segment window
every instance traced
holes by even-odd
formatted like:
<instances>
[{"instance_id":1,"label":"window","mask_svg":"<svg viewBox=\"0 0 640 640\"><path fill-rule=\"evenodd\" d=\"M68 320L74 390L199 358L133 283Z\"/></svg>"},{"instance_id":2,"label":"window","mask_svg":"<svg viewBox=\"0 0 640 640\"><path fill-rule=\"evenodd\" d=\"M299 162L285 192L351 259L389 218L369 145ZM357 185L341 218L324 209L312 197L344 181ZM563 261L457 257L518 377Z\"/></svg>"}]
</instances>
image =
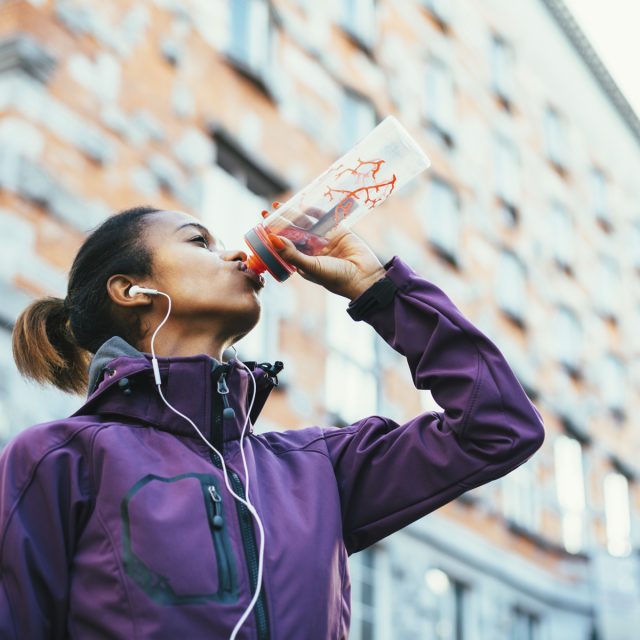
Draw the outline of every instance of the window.
<instances>
[{"instance_id":1,"label":"window","mask_svg":"<svg viewBox=\"0 0 640 640\"><path fill-rule=\"evenodd\" d=\"M605 318L612 321L616 321L621 297L621 276L617 261L613 257L606 255L601 255L596 266L595 271L591 279L592 292L596 309Z\"/></svg>"},{"instance_id":2,"label":"window","mask_svg":"<svg viewBox=\"0 0 640 640\"><path fill-rule=\"evenodd\" d=\"M524 327L526 300L526 272L523 264L516 255L508 251L503 251L499 260L497 278L497 302L502 311L515 323L519 326Z\"/></svg>"},{"instance_id":3,"label":"window","mask_svg":"<svg viewBox=\"0 0 640 640\"><path fill-rule=\"evenodd\" d=\"M609 472L604 479L604 491L607 547L610 554L614 556L628 556L631 552L631 527L630 514L629 485L627 477L617 472Z\"/></svg>"},{"instance_id":4,"label":"window","mask_svg":"<svg viewBox=\"0 0 640 640\"><path fill-rule=\"evenodd\" d=\"M582 446L578 440L562 435L555 440L554 447L555 473L557 497L561 512L563 545L569 553L577 553L583 550L585 545L585 494Z\"/></svg>"},{"instance_id":5,"label":"window","mask_svg":"<svg viewBox=\"0 0 640 640\"><path fill-rule=\"evenodd\" d=\"M266 74L270 66L271 32L271 21L269 13L269 4L267 0L235 0L229 4L230 10L230 24L229 43L227 49L229 55L232 60L241 70L259 78Z\"/></svg>"},{"instance_id":6,"label":"window","mask_svg":"<svg viewBox=\"0 0 640 640\"><path fill-rule=\"evenodd\" d=\"M439 568L432 568L426 571L424 578L428 594L430 616L428 624L430 628L426 637L450 640L463 640L466 636L465 632L466 594L467 589L464 584L452 578Z\"/></svg>"},{"instance_id":7,"label":"window","mask_svg":"<svg viewBox=\"0 0 640 640\"><path fill-rule=\"evenodd\" d=\"M454 0L421 0L442 29L445 29L450 26L452 21L454 8Z\"/></svg>"},{"instance_id":8,"label":"window","mask_svg":"<svg viewBox=\"0 0 640 640\"><path fill-rule=\"evenodd\" d=\"M250 192L258 196L271 199L287 190L288 185L272 172L265 167L260 165L257 160L251 158L248 152L225 130L217 127L213 132L216 149L216 164L233 177Z\"/></svg>"},{"instance_id":9,"label":"window","mask_svg":"<svg viewBox=\"0 0 640 640\"><path fill-rule=\"evenodd\" d=\"M622 360L612 355L610 355L605 358L600 367L599 376L599 386L602 398L604 402L609 409L619 420L623 420L626 414L625 410L626 400L625 390L627 384L625 367Z\"/></svg>"},{"instance_id":10,"label":"window","mask_svg":"<svg viewBox=\"0 0 640 640\"><path fill-rule=\"evenodd\" d=\"M589 179L592 208L595 218L606 231L610 231L612 227L611 213L609 209L607 179L603 171L597 168L592 168Z\"/></svg>"},{"instance_id":11,"label":"window","mask_svg":"<svg viewBox=\"0 0 640 640\"><path fill-rule=\"evenodd\" d=\"M517 150L513 144L502 136L498 136L495 143L495 167L496 193L502 204L511 211L514 218L517 218L518 206L520 199L520 159Z\"/></svg>"},{"instance_id":12,"label":"window","mask_svg":"<svg viewBox=\"0 0 640 640\"><path fill-rule=\"evenodd\" d=\"M505 516L510 522L518 527L531 532L538 531L540 523L540 485L536 476L538 462L533 458L510 473L502 479L503 493L503 507Z\"/></svg>"},{"instance_id":13,"label":"window","mask_svg":"<svg viewBox=\"0 0 640 640\"><path fill-rule=\"evenodd\" d=\"M377 27L376 0L343 0L342 4L343 8L342 25L346 32L354 38L357 43L368 50L373 48L377 35Z\"/></svg>"},{"instance_id":14,"label":"window","mask_svg":"<svg viewBox=\"0 0 640 640\"><path fill-rule=\"evenodd\" d=\"M539 640L541 636L540 631L540 621L537 615L516 607L512 612L509 634L509 640Z\"/></svg>"},{"instance_id":15,"label":"window","mask_svg":"<svg viewBox=\"0 0 640 640\"><path fill-rule=\"evenodd\" d=\"M575 253L575 232L572 218L564 205L557 201L554 201L551 206L549 221L549 230L548 237L551 247L553 258L558 266L567 272L571 272Z\"/></svg>"},{"instance_id":16,"label":"window","mask_svg":"<svg viewBox=\"0 0 640 640\"><path fill-rule=\"evenodd\" d=\"M375 344L376 334L367 326L356 326L346 311L346 299L329 293L326 298L326 337L329 350L326 364L325 381L325 401L327 409L341 421L349 424L377 412L378 400L377 380L375 375L377 358Z\"/></svg>"},{"instance_id":17,"label":"window","mask_svg":"<svg viewBox=\"0 0 640 640\"><path fill-rule=\"evenodd\" d=\"M515 66L513 49L501 36L496 34L492 37L490 55L492 89L505 108L511 109L514 92L514 66Z\"/></svg>"},{"instance_id":18,"label":"window","mask_svg":"<svg viewBox=\"0 0 640 640\"><path fill-rule=\"evenodd\" d=\"M554 329L552 333L554 351L559 361L565 368L569 374L575 377L579 375L581 363L582 339L583 333L582 328L576 316L572 311L565 307L561 307L556 310L553 325Z\"/></svg>"},{"instance_id":19,"label":"window","mask_svg":"<svg viewBox=\"0 0 640 640\"><path fill-rule=\"evenodd\" d=\"M552 164L560 173L564 174L567 168L568 148L568 144L566 132L566 123L556 110L549 106L544 113L544 126L546 153L549 160Z\"/></svg>"},{"instance_id":20,"label":"window","mask_svg":"<svg viewBox=\"0 0 640 640\"><path fill-rule=\"evenodd\" d=\"M453 79L450 71L443 62L433 58L429 63L426 86L426 117L433 128L448 146L452 146L453 142L452 131L456 112Z\"/></svg>"},{"instance_id":21,"label":"window","mask_svg":"<svg viewBox=\"0 0 640 640\"><path fill-rule=\"evenodd\" d=\"M342 116L341 137L341 149L346 152L362 139L375 127L377 120L375 109L370 100L363 96L350 90L346 90L344 95Z\"/></svg>"},{"instance_id":22,"label":"window","mask_svg":"<svg viewBox=\"0 0 640 640\"><path fill-rule=\"evenodd\" d=\"M352 614L349 639L354 640L385 640L392 636L392 622L390 606L390 575L387 552L380 546L374 546L354 554L349 559L352 588Z\"/></svg>"},{"instance_id":23,"label":"window","mask_svg":"<svg viewBox=\"0 0 640 640\"><path fill-rule=\"evenodd\" d=\"M425 225L428 239L440 256L454 266L458 264L459 258L459 245L461 218L458 196L451 186L441 180L435 179L431 181L427 195L428 199L426 209L428 213Z\"/></svg>"}]
</instances>

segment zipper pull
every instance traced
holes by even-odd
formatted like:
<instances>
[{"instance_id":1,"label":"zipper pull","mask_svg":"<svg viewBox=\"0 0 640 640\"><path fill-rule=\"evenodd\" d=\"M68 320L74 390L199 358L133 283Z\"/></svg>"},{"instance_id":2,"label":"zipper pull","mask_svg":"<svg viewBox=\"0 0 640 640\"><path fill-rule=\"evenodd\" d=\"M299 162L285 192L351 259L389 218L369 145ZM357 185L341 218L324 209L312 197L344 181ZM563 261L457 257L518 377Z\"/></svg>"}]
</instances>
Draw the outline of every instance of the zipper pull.
<instances>
[{"instance_id":1,"label":"zipper pull","mask_svg":"<svg viewBox=\"0 0 640 640\"><path fill-rule=\"evenodd\" d=\"M215 529L222 529L224 522L223 516L221 515L222 509L222 498L213 485L209 485L208 490L212 500L214 513L213 520L213 525Z\"/></svg>"},{"instance_id":2,"label":"zipper pull","mask_svg":"<svg viewBox=\"0 0 640 640\"><path fill-rule=\"evenodd\" d=\"M224 409L222 414L224 419L231 419L235 418L235 413L234 409L230 407L227 395L229 394L229 389L226 383L226 375L227 374L223 373L218 380L217 385L217 390L223 399Z\"/></svg>"}]
</instances>

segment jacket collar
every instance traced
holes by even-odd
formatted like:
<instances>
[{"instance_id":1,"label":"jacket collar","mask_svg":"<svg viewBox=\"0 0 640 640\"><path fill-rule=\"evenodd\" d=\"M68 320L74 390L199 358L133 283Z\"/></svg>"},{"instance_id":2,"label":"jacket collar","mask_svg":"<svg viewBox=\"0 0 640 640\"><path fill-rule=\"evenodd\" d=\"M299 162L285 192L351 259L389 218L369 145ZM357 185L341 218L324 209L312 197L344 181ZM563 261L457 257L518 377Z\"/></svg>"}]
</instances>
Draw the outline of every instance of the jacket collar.
<instances>
[{"instance_id":1,"label":"jacket collar","mask_svg":"<svg viewBox=\"0 0 640 640\"><path fill-rule=\"evenodd\" d=\"M221 363L206 354L184 357L158 358L164 396L173 407L190 418L214 445L239 438L246 418L253 388L250 377L255 381L256 394L246 433L251 431L273 387L277 385L277 374L282 368L282 362L268 363L245 362L249 372L234 358L226 363ZM85 403L74 415L109 415L126 417L179 435L198 437L192 426L169 409L162 401L154 381L150 354L141 353L120 338L112 338L101 347L93 358L90 369L90 394ZM222 417L226 406L234 410Z\"/></svg>"}]
</instances>

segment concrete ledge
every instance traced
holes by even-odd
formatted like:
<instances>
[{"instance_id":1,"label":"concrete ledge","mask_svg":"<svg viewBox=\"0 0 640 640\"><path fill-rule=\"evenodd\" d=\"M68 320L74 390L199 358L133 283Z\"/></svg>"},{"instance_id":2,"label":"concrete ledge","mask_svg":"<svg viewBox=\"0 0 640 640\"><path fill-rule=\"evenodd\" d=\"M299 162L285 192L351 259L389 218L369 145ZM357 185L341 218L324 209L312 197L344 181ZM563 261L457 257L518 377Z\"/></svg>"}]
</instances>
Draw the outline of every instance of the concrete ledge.
<instances>
[{"instance_id":1,"label":"concrete ledge","mask_svg":"<svg viewBox=\"0 0 640 640\"><path fill-rule=\"evenodd\" d=\"M47 82L56 66L55 58L50 54L37 42L25 34L16 34L7 38L0 40L0 73L19 70L43 83Z\"/></svg>"}]
</instances>

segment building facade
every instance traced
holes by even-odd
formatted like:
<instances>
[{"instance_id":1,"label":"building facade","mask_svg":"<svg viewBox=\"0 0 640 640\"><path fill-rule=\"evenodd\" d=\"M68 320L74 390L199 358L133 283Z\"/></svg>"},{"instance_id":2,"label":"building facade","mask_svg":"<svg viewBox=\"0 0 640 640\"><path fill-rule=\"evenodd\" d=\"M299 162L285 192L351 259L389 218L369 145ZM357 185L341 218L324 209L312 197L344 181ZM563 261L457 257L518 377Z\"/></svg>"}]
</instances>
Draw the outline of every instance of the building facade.
<instances>
[{"instance_id":1,"label":"building facade","mask_svg":"<svg viewBox=\"0 0 640 640\"><path fill-rule=\"evenodd\" d=\"M273 199L284 199L311 180L390 112L396 115L430 156L432 169L355 227L384 261L397 254L440 287L500 347L544 417L548 436L542 449L515 473L471 492L352 559L353 640L415 639L462 640L631 640L640 620L639 429L635 422L640 403L640 122L560 0L477 0L271 0L5 0L0 2L0 433L2 443L30 424L70 413L81 400L28 385L19 378L10 355L10 330L18 313L34 295L64 295L68 267L85 233L112 212L142 203L194 212L230 246L243 246L242 236ZM414 390L405 361L361 323L355 326L344 311L346 303L295 277L283 285L268 281L261 324L238 347L244 358L285 361L281 386L272 395L257 430L294 428L314 424L346 424L366 414L383 413L401 422L437 406L429 393Z\"/></svg>"}]
</instances>

